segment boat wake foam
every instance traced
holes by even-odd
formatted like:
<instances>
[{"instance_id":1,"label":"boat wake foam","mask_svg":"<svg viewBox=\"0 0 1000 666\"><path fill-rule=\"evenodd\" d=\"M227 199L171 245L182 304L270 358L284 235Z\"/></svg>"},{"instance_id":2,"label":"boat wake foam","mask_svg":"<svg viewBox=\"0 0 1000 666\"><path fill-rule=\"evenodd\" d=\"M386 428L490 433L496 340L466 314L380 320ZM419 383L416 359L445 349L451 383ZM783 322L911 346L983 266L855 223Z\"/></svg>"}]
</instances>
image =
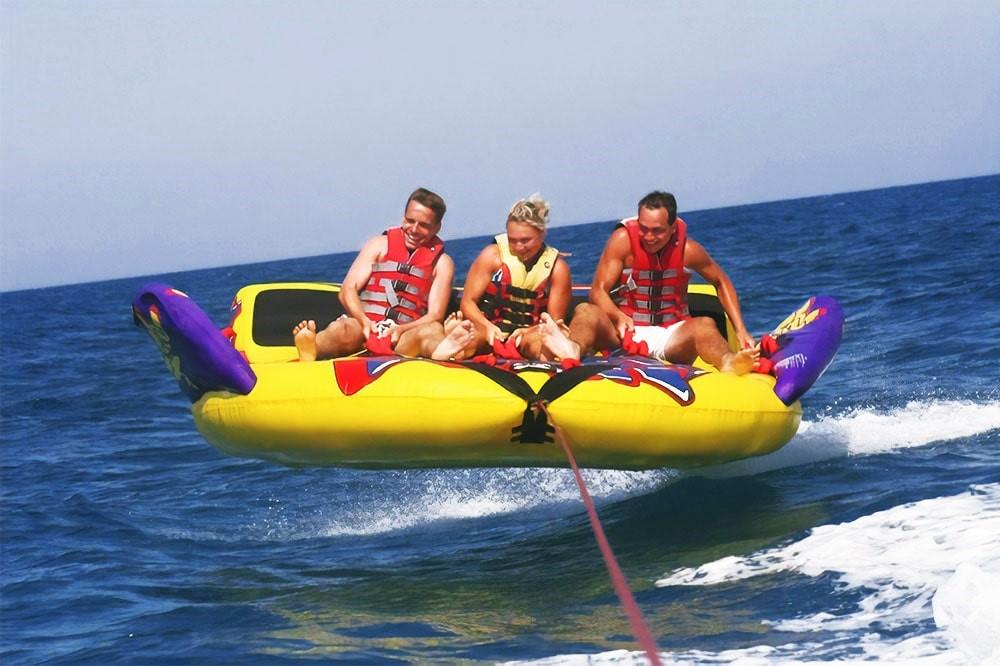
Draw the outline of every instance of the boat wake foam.
<instances>
[{"instance_id":1,"label":"boat wake foam","mask_svg":"<svg viewBox=\"0 0 1000 666\"><path fill-rule=\"evenodd\" d=\"M832 574L841 586L834 595L838 607L812 615L769 622L776 630L803 633L825 632L842 637L843 645L826 644L825 649L862 648L866 657L890 662L947 655L948 659L934 663L995 663L1000 656L1000 599L992 591L1000 587L1000 484L972 486L968 493L906 504L859 518L853 522L816 527L805 539L743 557L726 557L695 568L679 568L656 582L656 586L709 586L767 576L791 573L813 577ZM768 660L818 658L815 645L785 646L767 656ZM902 640L892 641L881 637L874 627L892 634L916 634ZM937 630L920 634L920 625L933 618Z\"/></svg>"},{"instance_id":2,"label":"boat wake foam","mask_svg":"<svg viewBox=\"0 0 1000 666\"><path fill-rule=\"evenodd\" d=\"M268 530L268 538L301 538L378 535L457 520L474 519L526 511L551 518L580 512L579 494L569 469L523 468L492 469L418 470L379 472L379 483L361 484L352 494L354 501L350 507L339 507L336 515L306 521L282 520L278 530ZM913 401L900 408L884 411L867 408L804 423L796 437L782 449L768 456L703 468L683 475L725 478L751 475L840 457L875 454L972 436L1000 428L1000 402L934 401ZM613 503L632 496L650 493L682 477L682 473L674 470L635 472L608 470L584 470L584 476L598 504Z\"/></svg>"},{"instance_id":3,"label":"boat wake foam","mask_svg":"<svg viewBox=\"0 0 1000 666\"><path fill-rule=\"evenodd\" d=\"M766 456L713 466L691 471L686 475L719 478L751 475L836 458L884 453L895 450L923 446L931 443L956 440L1000 429L1000 401L985 402L936 400L926 401L914 400L902 407L886 411L868 408L857 409L842 415L821 418L814 422L804 421L795 437L783 448Z\"/></svg>"},{"instance_id":4,"label":"boat wake foam","mask_svg":"<svg viewBox=\"0 0 1000 666\"><path fill-rule=\"evenodd\" d=\"M408 481L399 479L385 487L392 490L392 495L368 497L358 502L358 511L352 515L338 516L322 532L321 536L360 535L374 535L446 521L480 518L528 510L542 511L546 516L575 514L582 511L577 487L569 469L524 468L503 468L482 470L445 470L398 472L393 474L415 477ZM635 472L608 470L585 470L584 475L591 493L598 504L618 501L626 497L651 492L676 478L676 473L670 470ZM400 487L412 486L416 483L417 490L412 497L401 500L398 495Z\"/></svg>"},{"instance_id":5,"label":"boat wake foam","mask_svg":"<svg viewBox=\"0 0 1000 666\"><path fill-rule=\"evenodd\" d=\"M840 662L897 663L948 666L1000 663L1000 600L994 592L1000 584L1000 484L972 485L967 493L905 504L846 523L816 527L805 539L743 557L726 557L695 568L679 568L656 582L657 587L731 585L758 577L780 575L835 576L837 586L829 610L806 616L767 622L776 630L801 634L801 641L787 641L780 645L759 645L716 652L693 650L661 653L661 660L668 664L739 664L749 666ZM644 653L618 650L595 654L572 654L519 663L547 664L647 664Z\"/></svg>"}]
</instances>

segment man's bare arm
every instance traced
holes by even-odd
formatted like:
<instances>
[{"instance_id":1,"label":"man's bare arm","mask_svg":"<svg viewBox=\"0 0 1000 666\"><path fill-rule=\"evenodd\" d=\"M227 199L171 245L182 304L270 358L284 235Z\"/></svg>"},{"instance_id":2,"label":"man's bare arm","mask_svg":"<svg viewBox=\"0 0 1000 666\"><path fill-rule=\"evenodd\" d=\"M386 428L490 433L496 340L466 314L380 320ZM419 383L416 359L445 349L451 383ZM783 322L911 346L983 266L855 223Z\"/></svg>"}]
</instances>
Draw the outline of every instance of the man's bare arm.
<instances>
[{"instance_id":1,"label":"man's bare arm","mask_svg":"<svg viewBox=\"0 0 1000 666\"><path fill-rule=\"evenodd\" d=\"M572 280L570 270L567 263L559 256L551 273L548 304L546 309L549 315L556 321L565 319L572 300Z\"/></svg>"},{"instance_id":2,"label":"man's bare arm","mask_svg":"<svg viewBox=\"0 0 1000 666\"><path fill-rule=\"evenodd\" d=\"M734 285L722 267L712 258L701 244L689 238L685 249L684 260L685 266L698 273L708 282L715 286L722 306L733 325L740 343L741 348L749 348L755 346L755 341L747 330L743 320L738 296Z\"/></svg>"},{"instance_id":3,"label":"man's bare arm","mask_svg":"<svg viewBox=\"0 0 1000 666\"><path fill-rule=\"evenodd\" d=\"M631 318L621 311L613 301L610 294L611 290L618 286L624 267L625 260L629 254L631 247L627 231L623 228L618 228L612 234L607 243L599 261L595 274L590 293L590 300L608 315L619 336L623 337L626 330L634 329L634 323Z\"/></svg>"},{"instance_id":4,"label":"man's bare arm","mask_svg":"<svg viewBox=\"0 0 1000 666\"><path fill-rule=\"evenodd\" d=\"M371 276L373 264L379 261L388 251L388 241L386 235L381 235L369 239L362 248L352 264L342 284L339 299L347 314L361 323L365 337L370 333L371 322L365 314L360 297L360 292L366 285Z\"/></svg>"}]
</instances>

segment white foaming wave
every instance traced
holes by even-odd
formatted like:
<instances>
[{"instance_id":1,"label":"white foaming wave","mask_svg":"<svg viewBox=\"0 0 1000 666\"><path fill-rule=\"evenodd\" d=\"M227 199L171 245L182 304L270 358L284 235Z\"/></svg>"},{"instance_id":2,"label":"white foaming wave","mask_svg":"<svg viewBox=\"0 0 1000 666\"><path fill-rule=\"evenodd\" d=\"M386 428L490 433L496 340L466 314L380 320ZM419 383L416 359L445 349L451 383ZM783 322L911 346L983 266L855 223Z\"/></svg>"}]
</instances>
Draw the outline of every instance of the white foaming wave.
<instances>
[{"instance_id":1,"label":"white foaming wave","mask_svg":"<svg viewBox=\"0 0 1000 666\"><path fill-rule=\"evenodd\" d=\"M969 401L911 401L901 408L882 414L866 410L860 410L852 414L846 429L848 436L848 453L852 455L879 453L896 449L923 446L932 442L953 440L972 436L1000 428L1000 401L981 403ZM821 427L823 420L815 425Z\"/></svg>"},{"instance_id":2,"label":"white foaming wave","mask_svg":"<svg viewBox=\"0 0 1000 666\"><path fill-rule=\"evenodd\" d=\"M804 421L793 440L773 454L699 469L687 474L712 478L725 478L750 475L848 456L877 454L900 449L923 446L934 442L954 440L981 434L1000 428L1000 401L987 402L932 400L908 402L905 406L887 411L864 408L836 416L823 417L814 422Z\"/></svg>"},{"instance_id":3,"label":"white foaming wave","mask_svg":"<svg viewBox=\"0 0 1000 666\"><path fill-rule=\"evenodd\" d=\"M874 591L860 602L854 614L845 615L838 609L801 618L770 623L781 630L804 632L828 632L827 643L808 639L778 646L762 645L716 652L693 650L659 654L663 664L690 666L698 664L737 664L741 666L858 662L955 666L1000 664L1000 602L994 592L1000 584L1000 484L972 486L968 494L911 503L840 525L819 527L801 541L744 558L727 557L694 569L678 569L656 585L710 585L792 570L811 576L830 571L849 587ZM595 654L570 654L518 663L545 664L648 664L644 653L618 650ZM888 627L932 616L938 630L890 643L869 627L873 623Z\"/></svg>"},{"instance_id":4,"label":"white foaming wave","mask_svg":"<svg viewBox=\"0 0 1000 666\"><path fill-rule=\"evenodd\" d=\"M772 622L779 631L850 633L869 630L855 645L863 650L865 659L955 664L1000 662L1000 598L994 592L1000 585L1000 483L973 487L965 494L910 503L845 523L818 527L800 541L745 557L728 557L694 568L682 568L655 582L657 586L688 585L710 585L791 571L809 576L831 573L846 587L866 592L854 611L846 614L839 608L799 618ZM912 625L933 617L938 630L890 644L868 629L874 624L888 628ZM769 661L803 660L816 650L790 644L765 657ZM702 654L679 656L680 661L712 661ZM755 663L751 652L738 659L740 663Z\"/></svg>"},{"instance_id":5,"label":"white foaming wave","mask_svg":"<svg viewBox=\"0 0 1000 666\"><path fill-rule=\"evenodd\" d=\"M501 468L488 470L452 470L421 474L421 487L414 497L402 498L398 495L378 496L357 500L352 511L336 517L320 530L320 536L371 535L409 529L442 521L481 518L532 509L545 509L549 513L569 514L583 510L573 473L567 469L525 468ZM635 472L608 470L584 470L583 474L589 490L597 503L605 503L651 492L673 480L678 475L670 470ZM406 486L405 480L393 486Z\"/></svg>"}]
</instances>

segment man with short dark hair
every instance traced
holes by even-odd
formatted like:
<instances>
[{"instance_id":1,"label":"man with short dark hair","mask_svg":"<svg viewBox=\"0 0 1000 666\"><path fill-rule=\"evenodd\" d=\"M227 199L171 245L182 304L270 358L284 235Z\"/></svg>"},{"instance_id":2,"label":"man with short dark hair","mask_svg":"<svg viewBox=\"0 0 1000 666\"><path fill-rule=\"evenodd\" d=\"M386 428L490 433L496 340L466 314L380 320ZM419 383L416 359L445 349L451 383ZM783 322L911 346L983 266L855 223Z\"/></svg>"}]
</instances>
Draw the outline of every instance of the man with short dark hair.
<instances>
[{"instance_id":1,"label":"man with short dark hair","mask_svg":"<svg viewBox=\"0 0 1000 666\"><path fill-rule=\"evenodd\" d=\"M676 200L671 193L653 191L639 202L638 215L621 221L608 240L596 270L590 293L590 304L580 304L574 312L568 337L555 322L543 315L544 347L551 357L577 359L598 349L611 349L622 345L646 348L650 356L669 362L690 364L697 355L724 372L743 374L752 370L758 354L753 337L748 332L743 321L736 290L725 272L700 244L687 236L687 225L676 215ZM710 317L690 317L687 302L688 270L696 272L716 288L723 308L733 324L742 350L733 353Z\"/></svg>"},{"instance_id":2,"label":"man with short dark hair","mask_svg":"<svg viewBox=\"0 0 1000 666\"><path fill-rule=\"evenodd\" d=\"M444 244L438 236L446 209L445 203L439 195L419 187L408 197L401 224L367 241L357 256L343 281L339 297L346 314L318 332L314 320L303 320L292 331L300 360L306 361L350 355L365 349L371 337L385 340L393 351L402 355L429 357L445 337L441 324L446 314L454 271L453 261L443 250Z\"/></svg>"}]
</instances>

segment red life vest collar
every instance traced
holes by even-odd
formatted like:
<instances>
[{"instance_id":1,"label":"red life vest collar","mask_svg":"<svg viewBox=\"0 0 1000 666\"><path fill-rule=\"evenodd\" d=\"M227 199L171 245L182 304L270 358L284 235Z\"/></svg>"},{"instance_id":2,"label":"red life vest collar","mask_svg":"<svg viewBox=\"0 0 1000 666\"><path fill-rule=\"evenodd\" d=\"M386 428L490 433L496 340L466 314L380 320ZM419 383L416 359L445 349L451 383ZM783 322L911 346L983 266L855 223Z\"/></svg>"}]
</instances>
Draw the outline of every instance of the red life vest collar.
<instances>
[{"instance_id":1,"label":"red life vest collar","mask_svg":"<svg viewBox=\"0 0 1000 666\"><path fill-rule=\"evenodd\" d=\"M386 230L387 249L384 255L372 265L371 276L360 295L366 316L373 321L388 319L403 323L415 320L427 313L427 303L433 278L434 268L443 251L444 244L436 235L426 244L412 250L406 247L401 227Z\"/></svg>"},{"instance_id":2,"label":"red life vest collar","mask_svg":"<svg viewBox=\"0 0 1000 666\"><path fill-rule=\"evenodd\" d=\"M619 286L613 291L618 307L637 324L668 326L675 322L690 318L687 302L687 289L689 276L684 267L684 254L687 238L686 224L680 217L676 218L673 235L663 248L654 254L646 251L642 244L637 218L633 217L620 221L619 226L624 227L629 237L632 266L622 271Z\"/></svg>"}]
</instances>

